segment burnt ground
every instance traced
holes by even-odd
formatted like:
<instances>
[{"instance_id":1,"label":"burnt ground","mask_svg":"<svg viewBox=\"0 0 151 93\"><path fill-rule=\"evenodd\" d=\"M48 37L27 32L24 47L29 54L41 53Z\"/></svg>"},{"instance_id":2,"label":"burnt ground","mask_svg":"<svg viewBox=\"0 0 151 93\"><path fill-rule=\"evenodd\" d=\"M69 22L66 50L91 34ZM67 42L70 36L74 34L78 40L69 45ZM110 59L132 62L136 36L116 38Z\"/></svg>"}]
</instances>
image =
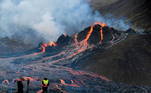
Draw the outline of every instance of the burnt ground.
<instances>
[{"instance_id":1,"label":"burnt ground","mask_svg":"<svg viewBox=\"0 0 151 93\"><path fill-rule=\"evenodd\" d=\"M102 52L101 50L96 50L94 54L90 56L83 60L82 59L80 60L79 61L78 67L82 69L83 70L90 71L103 75L112 80L116 82L123 82L127 84L134 85L151 85L151 56L150 58L151 52L151 35L129 35L127 39Z\"/></svg>"},{"instance_id":2,"label":"burnt ground","mask_svg":"<svg viewBox=\"0 0 151 93\"><path fill-rule=\"evenodd\" d=\"M64 51L60 53L52 54L45 54L35 55L31 53L25 54L19 53L19 56L15 56L11 52L21 51L23 50L27 52L29 45L24 45L17 41L11 41L6 38L1 42L0 51L1 51L0 55L10 56L10 58L5 58L5 56L1 56L0 59L1 64L0 65L0 80L1 82L6 79L10 81L10 85L6 86L10 92L11 90L15 91L16 89L15 84L13 80L20 77L27 76L34 77L42 79L45 76L50 78L48 79L56 80L56 81L60 79L69 80L69 81L74 79L77 82L73 82L81 87L66 86L62 86L63 90L64 90L70 93L135 93L133 92L140 93L150 93L151 88L145 85L151 86L151 62L150 64L151 59L150 54L151 56L151 39L150 35L137 35L131 34L125 39L111 47L104 50L100 49L96 49L88 52L90 53L88 56L83 53L78 54L72 58L67 58L77 49L68 48ZM149 15L150 13L149 9L150 1L148 0L119 0L116 2L108 3L107 5L103 5L103 7L100 7L101 4L99 2L94 4L93 7L101 11L104 15L108 13L112 14L116 17L126 17L131 20L134 26L138 26L150 30L150 19ZM31 91L35 92L34 93L40 89L40 81L32 82ZM113 81L107 81L102 78L104 76ZM72 65L71 63L76 60L76 64ZM0 90L3 89L3 85L1 86ZM60 84L60 82L52 82L55 83ZM80 71L76 69L71 69L76 68L80 69ZM138 85L136 86L129 86L131 85ZM69 67L70 63L72 68ZM95 1L100 1L98 0L92 0ZM96 4L98 4L96 8ZM142 85L144 86L137 86ZM84 55L84 60L83 58Z\"/></svg>"},{"instance_id":3,"label":"burnt ground","mask_svg":"<svg viewBox=\"0 0 151 93\"><path fill-rule=\"evenodd\" d=\"M150 59L151 50L150 43L151 43L150 39L150 35L142 35L135 33L128 33L121 31L120 32L116 31L113 35L116 37L113 41L109 38L113 29L110 28L106 29L106 34L104 33L105 38L104 39L104 43L100 45L95 44L95 47L89 48L86 46L82 46L78 46L74 43L66 46L60 52L56 51L52 52L51 50L52 48L44 53L36 54L38 53L33 52L22 55L16 56L12 56L8 58L0 58L0 62L3 64L0 64L0 83L4 80L9 80L10 84L5 86L5 84L0 84L0 90L5 91L16 91L16 84L14 80L21 77L27 77L25 76L37 78L41 80L43 77L47 77L51 80L57 82L51 82L51 84L60 85L59 79L61 79L69 81L74 80L73 84L65 85L62 85L60 88L69 93L134 93L132 92L141 93L150 93L150 84L151 86L150 73L151 69L150 68L151 64L150 63L151 57ZM30 87L30 92L32 93L40 90L40 81L32 81ZM96 30L90 38L90 42L94 42L94 37L99 38ZM80 52L75 52L83 49L84 47L84 51ZM113 45L108 44L111 40ZM77 85L78 87L72 85ZM26 85L25 87L24 89L26 89Z\"/></svg>"}]
</instances>

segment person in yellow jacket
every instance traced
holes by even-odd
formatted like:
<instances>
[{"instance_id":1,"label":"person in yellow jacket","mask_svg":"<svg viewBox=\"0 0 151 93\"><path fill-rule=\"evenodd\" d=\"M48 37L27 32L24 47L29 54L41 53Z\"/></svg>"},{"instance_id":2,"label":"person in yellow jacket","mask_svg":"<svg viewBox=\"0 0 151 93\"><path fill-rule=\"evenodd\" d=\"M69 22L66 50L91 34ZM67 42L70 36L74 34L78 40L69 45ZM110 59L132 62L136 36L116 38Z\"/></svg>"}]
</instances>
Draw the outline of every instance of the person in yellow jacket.
<instances>
[{"instance_id":1,"label":"person in yellow jacket","mask_svg":"<svg viewBox=\"0 0 151 93\"><path fill-rule=\"evenodd\" d=\"M43 92L41 93L48 93L49 80L46 78L45 77L42 81L42 90Z\"/></svg>"}]
</instances>

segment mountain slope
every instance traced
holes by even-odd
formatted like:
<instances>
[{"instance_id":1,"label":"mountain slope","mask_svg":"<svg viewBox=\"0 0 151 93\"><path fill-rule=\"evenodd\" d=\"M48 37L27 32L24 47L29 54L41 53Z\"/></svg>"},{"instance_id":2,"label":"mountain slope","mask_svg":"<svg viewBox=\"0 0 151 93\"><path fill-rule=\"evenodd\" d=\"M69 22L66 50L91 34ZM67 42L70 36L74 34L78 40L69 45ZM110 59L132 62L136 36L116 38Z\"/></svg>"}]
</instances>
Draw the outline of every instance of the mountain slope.
<instances>
[{"instance_id":1,"label":"mountain slope","mask_svg":"<svg viewBox=\"0 0 151 93\"><path fill-rule=\"evenodd\" d=\"M149 0L115 0L117 1L113 0L111 0L111 1L115 1L111 3L112 4L106 4L106 6L102 6L103 0L92 0L92 6L93 8L98 10L102 13L104 14L108 14L108 13L113 15L114 16L119 18L121 17L125 17L132 22L134 27L143 28L149 30L151 29L151 25L150 23L151 19L150 16L151 14L150 9L151 1ZM109 0L108 2L110 2Z\"/></svg>"},{"instance_id":2,"label":"mountain slope","mask_svg":"<svg viewBox=\"0 0 151 93\"><path fill-rule=\"evenodd\" d=\"M64 34L61 35L56 42L43 43L39 45L40 47L39 49L29 50L29 52L15 56L11 56L0 58L0 82L4 82L0 86L0 91L6 85L4 81L10 82L7 87L11 91L15 91L16 87L14 80L18 80L20 77L25 83L27 77L31 79L31 84L30 88L35 92L40 90L40 80L44 77L48 77L52 81L51 84L60 88L67 92L72 93L121 93L125 92L130 93L135 92L139 93L143 93L151 90L149 86L133 86L122 83L134 84L138 84L149 85L150 83L149 79L150 77L149 70L150 72L150 56L149 58L150 52L150 35L142 35L136 34L134 30L130 29L126 31L119 31L111 27L109 27L105 24L100 22L96 22L96 23L88 27L82 31L78 33L71 36Z\"/></svg>"},{"instance_id":3,"label":"mountain slope","mask_svg":"<svg viewBox=\"0 0 151 93\"><path fill-rule=\"evenodd\" d=\"M127 39L102 52L102 51L97 50L95 53L96 54L91 55L84 60L81 59L82 62L81 63L79 59L79 65L77 66L83 70L90 71L103 75L112 80L118 82L123 82L128 84L145 85L151 85L151 81L150 76L151 78L151 62L150 64L151 59L150 54L151 56L151 45L150 47L151 41L151 35L129 35Z\"/></svg>"}]
</instances>

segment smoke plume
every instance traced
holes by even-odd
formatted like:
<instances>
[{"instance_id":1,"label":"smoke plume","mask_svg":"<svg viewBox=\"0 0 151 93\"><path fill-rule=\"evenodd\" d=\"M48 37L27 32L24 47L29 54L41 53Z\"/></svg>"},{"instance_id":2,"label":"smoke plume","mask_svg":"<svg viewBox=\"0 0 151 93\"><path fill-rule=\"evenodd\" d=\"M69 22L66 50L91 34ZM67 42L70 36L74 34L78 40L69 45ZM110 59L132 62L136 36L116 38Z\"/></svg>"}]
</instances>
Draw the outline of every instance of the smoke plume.
<instances>
[{"instance_id":1,"label":"smoke plume","mask_svg":"<svg viewBox=\"0 0 151 93\"><path fill-rule=\"evenodd\" d=\"M30 42L30 43L34 42L38 42L39 40L43 38L43 40L48 41L55 41L58 37L60 34L65 33L71 34L77 32L81 30L85 27L90 25L94 22L97 21L101 21L106 23L110 26L115 27L119 29L127 29L129 25L126 25L122 19L108 18L103 17L98 11L94 11L90 6L87 1L88 0L1 0L0 3L0 37L7 37L14 38L12 37L18 38L26 42Z\"/></svg>"}]
</instances>

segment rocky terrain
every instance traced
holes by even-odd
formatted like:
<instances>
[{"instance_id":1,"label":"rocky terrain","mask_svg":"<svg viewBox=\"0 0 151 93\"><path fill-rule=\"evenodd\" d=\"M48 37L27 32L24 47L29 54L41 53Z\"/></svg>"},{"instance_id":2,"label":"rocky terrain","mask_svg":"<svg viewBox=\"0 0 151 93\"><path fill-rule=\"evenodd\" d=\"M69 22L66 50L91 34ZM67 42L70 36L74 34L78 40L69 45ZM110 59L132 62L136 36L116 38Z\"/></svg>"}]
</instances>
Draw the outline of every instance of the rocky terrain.
<instances>
[{"instance_id":1,"label":"rocky terrain","mask_svg":"<svg viewBox=\"0 0 151 93\"><path fill-rule=\"evenodd\" d=\"M100 22L97 22L89 26L84 28L82 31L78 31L73 34L63 34L55 41L48 42L44 41L43 37L36 37L37 32L30 29L25 30L24 36L22 32L14 34L13 38L7 37L0 38L0 93L15 93L17 88L15 80L22 79L24 84L24 91L28 93L41 93L41 81L44 77L48 77L51 82L49 89L49 92L58 93L151 93L151 56L151 37L150 26L151 28L150 19L150 1L148 0L88 0L94 10L98 10L104 17L108 17L107 15L111 14L113 18L125 18L127 22L131 22L129 29L125 30L121 30L108 26L108 24ZM27 80L30 80L30 88L27 88ZM31 39L33 42L33 44L25 43ZM28 34L30 31L33 32L28 39ZM23 41L25 36L25 41Z\"/></svg>"},{"instance_id":2,"label":"rocky terrain","mask_svg":"<svg viewBox=\"0 0 151 93\"><path fill-rule=\"evenodd\" d=\"M150 87L146 85L150 85L149 79L150 63L150 52L143 49L148 50L149 46L145 48L150 43L148 35L142 35L135 32L134 30L130 29L126 31L119 31L113 28L106 26L96 24L93 26L88 27L80 32L71 36L64 34L60 36L56 42L56 46L50 43L45 47L39 49L37 48L19 56L15 56L0 58L0 62L3 62L3 64L0 64L0 81L8 80L10 84L1 83L1 90L10 92L16 90L16 85L14 81L18 78L24 78L28 77L32 78L30 87L29 91L31 92L40 91L40 80L44 77L48 77L52 81L51 86L55 87L60 86L56 88L49 88L55 91L55 89L60 89L57 91L63 91L64 93L68 92L69 93L98 93L102 92L109 93L121 93L121 92L125 93L134 91L138 93L150 93ZM141 42L145 42L144 46L143 44L136 42L139 38L141 38ZM23 84L26 85L26 79ZM41 49L45 49L45 51L41 51ZM101 39L103 34L103 40ZM39 47L42 47L42 43ZM27 91L25 86L25 91ZM128 41L135 41L131 42Z\"/></svg>"}]
</instances>

